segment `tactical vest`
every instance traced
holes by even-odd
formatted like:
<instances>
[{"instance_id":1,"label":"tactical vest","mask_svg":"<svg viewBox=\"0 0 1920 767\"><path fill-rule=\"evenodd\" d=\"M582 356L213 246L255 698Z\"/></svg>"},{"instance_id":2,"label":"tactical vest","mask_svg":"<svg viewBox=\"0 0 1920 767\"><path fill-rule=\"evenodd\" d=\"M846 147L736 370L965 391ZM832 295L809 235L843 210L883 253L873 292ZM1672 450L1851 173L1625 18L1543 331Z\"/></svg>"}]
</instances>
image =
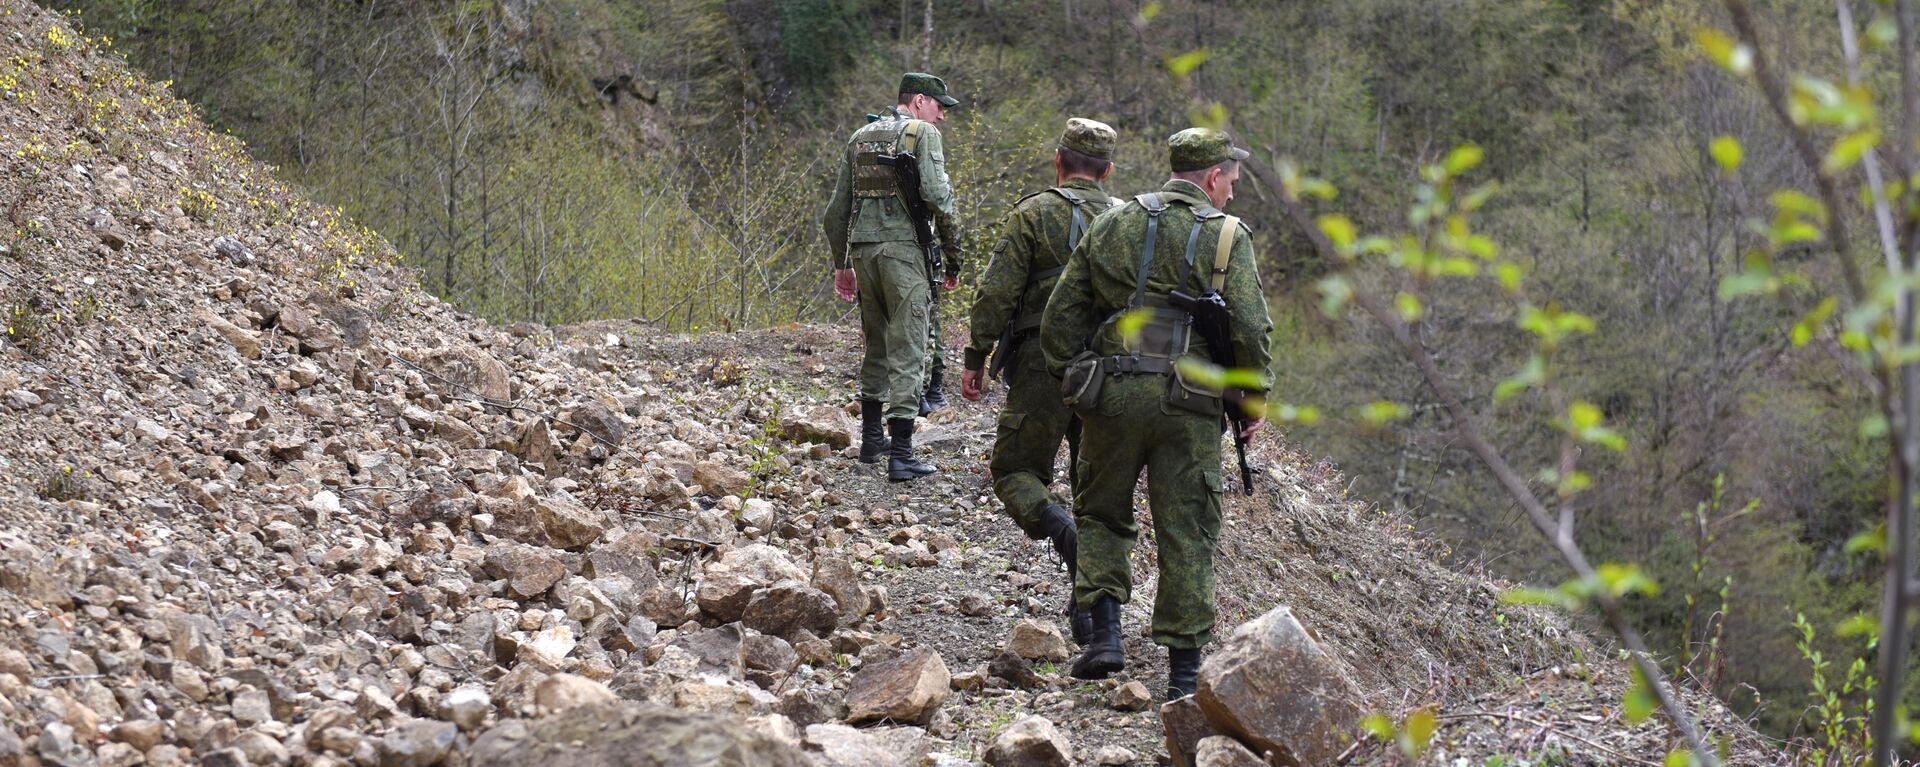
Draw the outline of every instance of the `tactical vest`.
<instances>
[{"instance_id":1,"label":"tactical vest","mask_svg":"<svg viewBox=\"0 0 1920 767\"><path fill-rule=\"evenodd\" d=\"M1147 293L1146 286L1156 244L1159 218L1170 206L1157 192L1135 198L1148 214L1148 225L1137 270L1135 291L1129 306L1106 320L1111 324L1130 311L1147 310L1148 318L1137 334L1122 339L1129 353L1101 358L1100 365L1105 375L1157 374L1170 376L1166 404L1187 411L1211 415L1224 413L1220 392L1184 379L1174 363L1190 349L1193 318L1188 312L1171 306L1168 293ZM1216 291L1223 289L1233 241L1240 220L1208 205L1189 206L1194 219L1175 283L1177 290L1188 289L1203 222L1223 218L1209 285Z\"/></svg>"},{"instance_id":2,"label":"tactical vest","mask_svg":"<svg viewBox=\"0 0 1920 767\"><path fill-rule=\"evenodd\" d=\"M1101 201L1089 200L1071 188L1055 187L1046 191L1058 195L1070 203L1071 207L1068 237L1068 254L1072 252L1087 229L1089 217L1083 210L1090 205L1098 208L1093 212L1095 216L1114 206L1113 200ZM1013 336L1020 336L1037 332L1045 307L1043 302L1042 306L1029 308L1023 306L1024 312L1013 320L1008 332ZM1044 282L1058 277L1065 270L1064 261L1062 265L1039 271L1030 271L1021 292L1022 298Z\"/></svg>"},{"instance_id":3,"label":"tactical vest","mask_svg":"<svg viewBox=\"0 0 1920 767\"><path fill-rule=\"evenodd\" d=\"M884 127L869 127L856 136L852 184L856 213L859 206L869 200L900 200L897 172L892 166L881 164L880 156L916 151L925 124L922 120L910 119Z\"/></svg>"}]
</instances>

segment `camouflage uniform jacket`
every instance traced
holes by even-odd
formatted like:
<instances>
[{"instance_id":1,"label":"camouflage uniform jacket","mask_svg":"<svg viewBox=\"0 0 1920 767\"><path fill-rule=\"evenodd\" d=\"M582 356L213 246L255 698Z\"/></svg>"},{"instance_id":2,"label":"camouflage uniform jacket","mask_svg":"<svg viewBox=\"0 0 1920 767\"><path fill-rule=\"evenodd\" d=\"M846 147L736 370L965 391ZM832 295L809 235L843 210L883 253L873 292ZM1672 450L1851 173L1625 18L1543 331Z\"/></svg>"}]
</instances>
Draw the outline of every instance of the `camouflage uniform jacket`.
<instances>
[{"instance_id":1,"label":"camouflage uniform jacket","mask_svg":"<svg viewBox=\"0 0 1920 767\"><path fill-rule=\"evenodd\" d=\"M977 298L972 310L969 345L965 351L966 369L981 369L1008 326L1025 314L1041 312L1058 279L1058 274L1034 280L1031 276L1066 265L1073 204L1059 194L1048 190L1029 195L1015 206L979 280ZM1074 178L1061 185L1087 200L1082 209L1083 225L1090 226L1095 217L1115 203L1096 181Z\"/></svg>"},{"instance_id":2,"label":"camouflage uniform jacket","mask_svg":"<svg viewBox=\"0 0 1920 767\"><path fill-rule=\"evenodd\" d=\"M1074 251L1047 305L1040 336L1051 374L1060 377L1071 359L1085 348L1106 356L1129 353L1110 318L1127 309L1132 299L1149 215L1136 199L1098 218ZM1264 382L1272 360L1267 341L1272 327L1251 244L1251 232L1244 228L1233 240L1223 292L1229 305L1230 335L1238 368L1260 371ZM1161 214L1154 256L1148 270L1147 293L1166 293L1174 288L1194 220L1190 208L1212 205L1199 186L1178 179L1166 182L1159 194L1170 206ZM1222 218L1199 223L1203 228L1186 292L1196 294L1207 287ZM1188 352L1205 360L1208 350L1197 334L1192 339Z\"/></svg>"},{"instance_id":3,"label":"camouflage uniform jacket","mask_svg":"<svg viewBox=\"0 0 1920 767\"><path fill-rule=\"evenodd\" d=\"M878 120L860 128L849 140L839 161L835 189L823 215L823 226L830 248L833 268L849 268L848 248L850 244L881 242L915 241L915 227L899 197L862 199L853 196L853 175L857 144L865 136L876 132L902 130L912 118L903 110L893 106ZM948 275L957 275L960 270L959 229L956 221L954 196L946 169L943 139L937 127L921 121L920 133L912 150L917 158L922 182L921 197L934 212L935 226L945 257L944 271ZM905 149L907 140L904 132L895 149Z\"/></svg>"}]
</instances>

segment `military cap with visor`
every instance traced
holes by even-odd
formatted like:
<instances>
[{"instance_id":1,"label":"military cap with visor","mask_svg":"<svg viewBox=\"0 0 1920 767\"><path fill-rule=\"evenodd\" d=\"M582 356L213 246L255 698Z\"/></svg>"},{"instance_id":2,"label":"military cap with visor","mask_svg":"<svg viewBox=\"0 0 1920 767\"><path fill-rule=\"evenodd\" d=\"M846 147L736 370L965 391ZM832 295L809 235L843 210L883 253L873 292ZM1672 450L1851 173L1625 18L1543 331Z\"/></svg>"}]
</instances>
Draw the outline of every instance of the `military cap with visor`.
<instances>
[{"instance_id":1,"label":"military cap with visor","mask_svg":"<svg viewBox=\"0 0 1920 767\"><path fill-rule=\"evenodd\" d=\"M1110 160L1117 140L1117 133L1113 128L1102 122L1090 119L1074 117L1069 119L1059 143L1061 147L1073 150L1088 157L1101 160Z\"/></svg>"},{"instance_id":2,"label":"military cap with visor","mask_svg":"<svg viewBox=\"0 0 1920 767\"><path fill-rule=\"evenodd\" d=\"M1168 140L1170 163L1173 172L1186 172L1206 169L1229 160L1244 160L1250 156L1246 150L1233 146L1232 139L1224 132L1213 128L1196 127L1184 130L1172 135Z\"/></svg>"},{"instance_id":3,"label":"military cap with visor","mask_svg":"<svg viewBox=\"0 0 1920 767\"><path fill-rule=\"evenodd\" d=\"M898 94L921 94L932 98L948 108L959 105L959 100L949 95L946 83L939 77L925 73L911 72L904 75L900 83Z\"/></svg>"}]
</instances>

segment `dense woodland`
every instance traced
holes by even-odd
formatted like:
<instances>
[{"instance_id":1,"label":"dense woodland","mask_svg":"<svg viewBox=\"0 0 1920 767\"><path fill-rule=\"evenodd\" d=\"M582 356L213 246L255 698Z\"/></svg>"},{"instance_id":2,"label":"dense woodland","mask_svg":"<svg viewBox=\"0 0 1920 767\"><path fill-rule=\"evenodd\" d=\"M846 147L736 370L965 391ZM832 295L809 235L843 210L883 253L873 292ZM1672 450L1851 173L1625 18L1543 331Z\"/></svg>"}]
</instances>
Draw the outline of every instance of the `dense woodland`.
<instances>
[{"instance_id":1,"label":"dense woodland","mask_svg":"<svg viewBox=\"0 0 1920 767\"><path fill-rule=\"evenodd\" d=\"M1567 347L1563 382L1628 437L1626 451L1585 457L1594 485L1576 497L1581 541L1596 561L1636 561L1664 587L1633 609L1667 664L1780 736L1810 734L1817 717L1795 617L1803 612L1835 686L1866 643L1834 628L1877 601L1878 560L1845 544L1878 521L1885 492L1885 444L1862 433L1870 397L1854 359L1832 343L1791 344L1796 302L1722 298L1717 289L1755 240L1772 190L1809 184L1756 94L1700 58L1688 35L1699 24L1723 24L1715 4L1685 0L1304 0L1299 2L1076 0L352 0L59 0L90 28L323 200L340 206L390 239L439 295L488 318L550 322L636 316L675 332L845 318L830 292L818 216L843 136L888 102L904 68L942 73L965 103L943 126L961 205L970 275L979 269L1009 203L1049 182L1049 149L1067 115L1106 119L1123 137L1115 191L1140 192L1162 180L1164 136L1197 120L1224 121L1271 167L1287 160L1340 188L1337 200L1317 204L1378 230L1402 225L1419 168L1467 141L1487 151L1481 175L1501 185L1477 225L1531 272L1537 299L1591 315L1599 331ZM1453 444L1448 420L1404 361L1369 324L1323 313L1315 284L1328 271L1261 184L1244 183L1233 211L1253 223L1276 322L1277 393L1327 416L1286 436L1339 463L1361 495L1429 530L1459 561L1519 580L1556 583L1564 577L1486 474ZM1463 283L1429 304L1428 341L1505 450L1532 471L1555 461L1550 405L1527 395L1496 403L1491 392L1527 358L1510 306ZM1767 45L1787 69L1836 76L1841 49L1831 3L1756 3ZM1375 399L1406 403L1411 417L1383 427L1353 415ZM1722 134L1746 147L1740 174L1724 174L1707 149ZM1868 81L1891 78L1884 51L1865 58Z\"/></svg>"}]
</instances>

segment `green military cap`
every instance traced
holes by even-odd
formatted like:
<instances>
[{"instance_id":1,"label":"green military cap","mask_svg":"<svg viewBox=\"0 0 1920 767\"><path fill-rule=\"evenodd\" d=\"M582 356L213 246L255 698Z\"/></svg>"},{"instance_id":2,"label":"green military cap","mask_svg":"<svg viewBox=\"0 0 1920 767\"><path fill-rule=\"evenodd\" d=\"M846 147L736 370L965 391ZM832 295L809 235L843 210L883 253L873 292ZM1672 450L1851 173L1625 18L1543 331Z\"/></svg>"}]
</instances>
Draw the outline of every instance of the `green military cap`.
<instances>
[{"instance_id":1,"label":"green military cap","mask_svg":"<svg viewBox=\"0 0 1920 767\"><path fill-rule=\"evenodd\" d=\"M1195 127L1178 132L1169 138L1170 162L1173 172L1184 172L1205 169L1229 160L1243 160L1250 156L1247 151L1233 146L1231 138L1225 132L1209 128Z\"/></svg>"},{"instance_id":2,"label":"green military cap","mask_svg":"<svg viewBox=\"0 0 1920 767\"><path fill-rule=\"evenodd\" d=\"M1092 158L1110 161L1117 139L1117 132L1105 123L1089 119L1075 117L1070 118L1060 140L1060 146L1075 151Z\"/></svg>"},{"instance_id":3,"label":"green military cap","mask_svg":"<svg viewBox=\"0 0 1920 767\"><path fill-rule=\"evenodd\" d=\"M947 107L957 106L960 102L948 94L947 86L943 79L933 75L924 73L911 72L903 75L898 92L902 94L922 94L933 98Z\"/></svg>"}]
</instances>

